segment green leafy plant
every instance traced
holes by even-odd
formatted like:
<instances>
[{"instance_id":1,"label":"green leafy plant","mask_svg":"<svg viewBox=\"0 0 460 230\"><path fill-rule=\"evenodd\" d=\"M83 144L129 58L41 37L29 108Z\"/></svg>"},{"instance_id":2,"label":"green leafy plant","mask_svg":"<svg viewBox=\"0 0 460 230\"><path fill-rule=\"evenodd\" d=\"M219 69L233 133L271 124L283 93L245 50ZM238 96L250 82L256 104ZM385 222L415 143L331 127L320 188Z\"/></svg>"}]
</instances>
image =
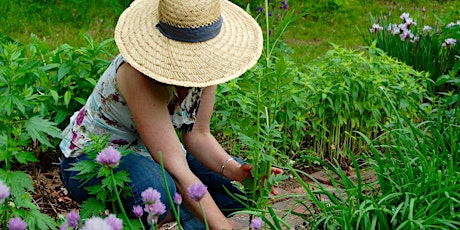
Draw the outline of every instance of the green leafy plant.
<instances>
[{"instance_id":1,"label":"green leafy plant","mask_svg":"<svg viewBox=\"0 0 460 230\"><path fill-rule=\"evenodd\" d=\"M83 202L81 206L82 209L81 214L83 218L88 218L92 216L99 216L109 207L112 213L120 212L125 223L130 229L134 229L123 206L121 199L122 197L131 195L129 186L125 185L130 181L126 170L115 170L119 163L121 157L129 153L124 151L123 147L116 150L110 147L107 147L108 140L108 136L98 137L93 136L92 138L93 142L84 147L82 151L88 155L88 160L82 160L74 164L69 170L78 172L75 177L75 179L81 180L83 184L95 178L101 178L101 184L85 187L89 194L94 196ZM115 161L109 158L116 158L111 155L104 158L97 158L105 151L110 154L117 153L119 154L117 162L109 163L104 161Z\"/></svg>"},{"instance_id":2,"label":"green leafy plant","mask_svg":"<svg viewBox=\"0 0 460 230\"><path fill-rule=\"evenodd\" d=\"M458 182L460 178L459 164L460 150L457 143L460 133L460 118L458 109L448 110L446 105L442 103L436 104L435 108L428 113L419 110L419 104L411 104L419 113L422 120L415 123L399 112L399 106L393 103L388 92L383 94L397 117L397 122L378 137L372 140L363 133L358 133L370 146L365 165L358 163L352 152L348 150L356 176L356 180L351 180L338 164L332 165L317 158L307 157L311 160L319 161L326 170L332 183L332 189L323 185L307 174L302 173L315 182L312 186L307 184L301 179L298 170L290 169L308 193L303 199L296 197L299 201L297 205L303 206L311 215L304 215L293 212L306 220L312 229L333 229L337 228L358 229L456 229L460 227L459 215L457 211L460 207L460 194L458 190ZM375 175L375 179L365 182L365 175Z\"/></svg>"},{"instance_id":3,"label":"green leafy plant","mask_svg":"<svg viewBox=\"0 0 460 230\"><path fill-rule=\"evenodd\" d=\"M31 146L36 144L44 150L52 146L52 138L57 138L61 135L59 129L55 127L54 123L39 113L39 108L35 102L39 95L35 89L36 83L33 73L38 64L27 59L27 50L23 47L6 39L2 39L3 43L0 44L0 110L2 115L0 118L0 177L10 188L12 192L11 199L14 205L6 204L1 208L9 210L8 215L3 216L1 222L5 223L9 218L16 217L22 218L31 228L50 229L55 227L54 221L48 216L40 213L40 210L33 201L30 194L34 190L31 178L27 173L15 170L15 166L23 164L24 165L38 161Z\"/></svg>"},{"instance_id":4,"label":"green leafy plant","mask_svg":"<svg viewBox=\"0 0 460 230\"><path fill-rule=\"evenodd\" d=\"M91 92L87 88L74 84L78 81L70 72L56 70L61 66L65 70L59 63L71 56L78 57L68 62L80 66L74 70L82 80L94 78L93 72L101 69L105 62L98 61L97 56L100 56L105 45L97 46L83 47L72 52L68 52L64 56L58 50L57 54L48 50L48 46L36 39L34 43L23 45L18 43L7 37L2 37L0 45L0 109L2 113L0 120L0 154L1 176L14 192L12 196L12 210L11 214L23 218L29 227L43 229L54 228L55 224L51 218L41 213L39 209L33 202L30 195L33 191L33 186L31 178L27 173L14 170L20 165L25 165L38 162L42 152L47 152L47 161L39 163L45 164L51 159L49 150L57 145L61 135L57 124L71 115L67 114L68 108L78 104L78 97L72 98L72 92L83 97ZM66 76L70 83L62 85L63 81ZM71 91L64 92L59 89L67 89L72 86ZM85 68L92 69L85 72ZM89 43L92 40L88 37ZM65 45L61 47L69 47ZM78 62L81 58L82 62Z\"/></svg>"},{"instance_id":5,"label":"green leafy plant","mask_svg":"<svg viewBox=\"0 0 460 230\"><path fill-rule=\"evenodd\" d=\"M237 144L249 162L255 166L252 171L253 179L243 181L252 199L249 203L253 207L265 208L272 183L282 180L282 176L276 176L271 179L263 180L266 176L270 174L270 170L277 154L279 153L277 147L281 147L281 135L283 131L290 134L289 125L293 125L293 121L287 121L286 113L280 114L286 103L291 103L290 97L293 91L290 86L294 84L295 73L291 73L293 69L293 62L289 63L285 57L289 50L279 40L280 36L291 21L295 20L293 13L288 11L288 7L286 1L269 4L266 0L264 7L257 9L258 16L255 17L264 23L265 45L262 58L253 71L249 71L244 77L221 86L217 97L218 103L216 108L217 114L217 120L226 122L217 125L223 127L227 124L231 124L234 133ZM285 138L285 147L297 146ZM281 54L281 58L276 58L274 54ZM283 121L283 128L279 125ZM234 135L230 131L227 135ZM241 105L239 109L235 104Z\"/></svg>"},{"instance_id":6,"label":"green leafy plant","mask_svg":"<svg viewBox=\"0 0 460 230\"><path fill-rule=\"evenodd\" d=\"M353 131L359 131L372 138L377 137L382 131L382 124L388 125L394 122L395 117L388 102L384 97L382 89L388 92L391 103L397 104L401 113L410 118L414 118L413 109L408 104L420 103L424 97L426 89L426 81L427 75L416 71L412 67L398 61L384 54L383 51L373 46L367 48L367 53L335 46L333 50L329 51L318 65L307 66L306 73L305 86L307 90L305 103L309 105L309 119L311 127L307 132L313 140L313 145L310 149L312 155L324 160L337 160L342 163L347 163L347 147L356 153L364 151L366 144Z\"/></svg>"}]
</instances>

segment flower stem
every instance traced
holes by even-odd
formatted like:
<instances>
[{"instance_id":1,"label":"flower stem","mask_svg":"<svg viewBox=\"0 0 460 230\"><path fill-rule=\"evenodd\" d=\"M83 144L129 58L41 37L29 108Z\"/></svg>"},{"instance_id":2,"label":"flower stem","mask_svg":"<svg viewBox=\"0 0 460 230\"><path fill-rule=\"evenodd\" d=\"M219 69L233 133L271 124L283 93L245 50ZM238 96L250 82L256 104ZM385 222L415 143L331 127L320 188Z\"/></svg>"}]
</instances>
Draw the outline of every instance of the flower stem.
<instances>
[{"instance_id":1,"label":"flower stem","mask_svg":"<svg viewBox=\"0 0 460 230\"><path fill-rule=\"evenodd\" d=\"M113 183L114 188L114 192L116 196L118 204L123 216L123 218L129 227L129 229L133 230L134 229L127 215L121 200L120 196L118 192L114 175L113 170L110 170L110 176Z\"/></svg>"},{"instance_id":2,"label":"flower stem","mask_svg":"<svg viewBox=\"0 0 460 230\"><path fill-rule=\"evenodd\" d=\"M203 217L204 222L206 227L206 230L209 230L208 221L207 223L206 215L204 211L204 209L200 201L199 204Z\"/></svg>"},{"instance_id":3,"label":"flower stem","mask_svg":"<svg viewBox=\"0 0 460 230\"><path fill-rule=\"evenodd\" d=\"M178 229L181 230L182 228L180 221L180 217L179 212L180 214L179 207L178 205L176 210L173 199L169 190L169 186L168 186L166 178L166 174L163 161L161 152L160 151L158 155L159 157L160 164L162 171L162 175L164 184L168 199L171 205L171 208L175 217Z\"/></svg>"}]
</instances>

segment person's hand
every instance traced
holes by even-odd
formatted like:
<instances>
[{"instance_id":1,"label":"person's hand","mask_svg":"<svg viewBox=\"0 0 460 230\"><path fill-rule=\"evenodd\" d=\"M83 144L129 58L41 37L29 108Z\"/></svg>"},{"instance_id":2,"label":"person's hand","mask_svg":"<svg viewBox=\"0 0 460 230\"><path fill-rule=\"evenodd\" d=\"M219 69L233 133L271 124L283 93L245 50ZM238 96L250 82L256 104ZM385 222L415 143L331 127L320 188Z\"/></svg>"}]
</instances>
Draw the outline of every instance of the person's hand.
<instances>
[{"instance_id":1,"label":"person's hand","mask_svg":"<svg viewBox=\"0 0 460 230\"><path fill-rule=\"evenodd\" d=\"M242 164L240 167L240 176L238 181L240 182L245 178L253 178L251 171L253 167L252 165L248 164ZM271 173L277 175L283 173L283 170L279 168L275 167L272 167L271 169ZM271 192L273 195L277 195L279 194L277 190L273 187L271 188ZM268 175L265 175L263 178L262 185L268 176Z\"/></svg>"}]
</instances>

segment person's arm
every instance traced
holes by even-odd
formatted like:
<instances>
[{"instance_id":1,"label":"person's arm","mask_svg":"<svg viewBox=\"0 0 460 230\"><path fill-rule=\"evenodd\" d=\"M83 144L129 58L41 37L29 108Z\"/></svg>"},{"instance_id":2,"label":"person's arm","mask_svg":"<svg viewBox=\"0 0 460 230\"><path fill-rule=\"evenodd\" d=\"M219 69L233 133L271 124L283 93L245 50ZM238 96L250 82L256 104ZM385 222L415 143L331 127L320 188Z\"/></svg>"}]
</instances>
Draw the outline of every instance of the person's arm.
<instances>
[{"instance_id":1,"label":"person's arm","mask_svg":"<svg viewBox=\"0 0 460 230\"><path fill-rule=\"evenodd\" d=\"M159 153L161 152L165 168L176 182L176 187L183 196L184 201L194 214L203 220L199 204L188 197L187 189L190 185L201 181L190 171L179 139L172 124L167 106L168 102L168 94L166 86L150 79L142 74L125 62L119 68L117 72L117 84L122 95L125 99L132 114L135 123L141 138L154 159L159 162ZM210 229L232 229L232 226L216 205L208 192L201 201L204 208Z\"/></svg>"},{"instance_id":2,"label":"person's arm","mask_svg":"<svg viewBox=\"0 0 460 230\"><path fill-rule=\"evenodd\" d=\"M235 181L240 181L244 178L253 176L251 174L252 165L248 164L241 164L238 162L233 160L226 163L227 160L231 157L221 146L210 131L210 122L214 106L216 91L216 86L211 86L204 89L202 93L200 105L195 123L191 132L187 133L183 133L183 138L186 149L201 163L210 169L218 173L222 172L223 176ZM272 167L271 173L278 174L283 172L280 168ZM276 195L278 193L273 187L271 192ZM221 169L224 163L225 165L223 172Z\"/></svg>"},{"instance_id":3,"label":"person's arm","mask_svg":"<svg viewBox=\"0 0 460 230\"><path fill-rule=\"evenodd\" d=\"M223 176L236 181L240 181L245 177L249 176L252 166L246 164L242 166L241 164L236 161L231 161L225 164L225 163L231 156L224 150L215 138L210 132L210 122L213 111L216 91L216 86L211 86L203 89L200 104L195 123L191 132L187 133L183 133L183 138L185 146L188 152L190 152L197 160L210 169L220 174L223 163L225 166L223 172Z\"/></svg>"}]
</instances>

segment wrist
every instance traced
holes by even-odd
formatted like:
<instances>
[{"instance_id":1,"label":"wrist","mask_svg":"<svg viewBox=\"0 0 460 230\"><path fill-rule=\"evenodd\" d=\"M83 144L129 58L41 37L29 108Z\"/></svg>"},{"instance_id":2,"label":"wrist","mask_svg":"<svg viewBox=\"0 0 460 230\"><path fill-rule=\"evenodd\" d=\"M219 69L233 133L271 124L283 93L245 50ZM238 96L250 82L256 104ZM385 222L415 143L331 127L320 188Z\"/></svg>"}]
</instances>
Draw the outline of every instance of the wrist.
<instances>
[{"instance_id":1,"label":"wrist","mask_svg":"<svg viewBox=\"0 0 460 230\"><path fill-rule=\"evenodd\" d=\"M240 164L232 157L231 157L221 164L220 171L221 176L228 178L233 180L235 169L235 168L239 168Z\"/></svg>"}]
</instances>

